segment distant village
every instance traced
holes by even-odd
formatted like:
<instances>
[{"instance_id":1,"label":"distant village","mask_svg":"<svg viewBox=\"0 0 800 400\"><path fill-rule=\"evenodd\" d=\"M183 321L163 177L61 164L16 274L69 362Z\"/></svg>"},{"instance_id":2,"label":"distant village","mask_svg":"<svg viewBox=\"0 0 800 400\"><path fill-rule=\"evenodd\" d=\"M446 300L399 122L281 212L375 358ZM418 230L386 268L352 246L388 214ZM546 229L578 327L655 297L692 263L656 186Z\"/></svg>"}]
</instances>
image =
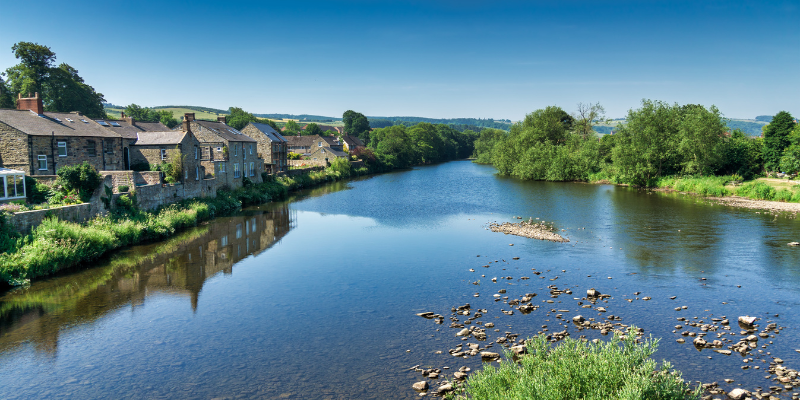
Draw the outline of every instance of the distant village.
<instances>
[{"instance_id":1,"label":"distant village","mask_svg":"<svg viewBox=\"0 0 800 400\"><path fill-rule=\"evenodd\" d=\"M53 182L60 167L89 163L106 178L109 187L115 193L149 186L162 188L178 184L181 190L172 194L170 199L213 195L218 187L234 189L242 186L247 178L254 183L262 182L264 176L286 174L291 167L326 166L336 158L349 158L349 153L365 145L359 138L345 134L340 127L320 126L327 135L285 136L267 124L251 122L239 131L227 125L223 115L215 121L197 120L194 113L184 113L181 124L172 130L160 122L140 122L124 114L118 119L91 119L78 112L69 113L44 111L43 99L36 93L29 97L18 96L16 109L0 109L0 160L3 191L0 201L26 198L24 176L31 176L43 182ZM151 171L152 166L168 163L180 163L181 175L177 181L167 182L163 173ZM300 154L302 159L288 160L289 152ZM164 204L167 200L154 202L149 208Z\"/></svg>"}]
</instances>

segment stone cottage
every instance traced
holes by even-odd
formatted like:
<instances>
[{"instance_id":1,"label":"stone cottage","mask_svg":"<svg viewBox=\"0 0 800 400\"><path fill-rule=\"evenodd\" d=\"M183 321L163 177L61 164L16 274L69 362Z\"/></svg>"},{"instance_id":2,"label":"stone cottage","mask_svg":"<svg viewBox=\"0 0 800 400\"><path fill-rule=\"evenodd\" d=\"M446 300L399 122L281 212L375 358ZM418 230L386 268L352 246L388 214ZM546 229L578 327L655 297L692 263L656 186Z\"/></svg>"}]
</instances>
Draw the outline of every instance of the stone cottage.
<instances>
[{"instance_id":1,"label":"stone cottage","mask_svg":"<svg viewBox=\"0 0 800 400\"><path fill-rule=\"evenodd\" d=\"M358 137L349 135L343 135L341 138L341 143L342 141L344 151L350 153L354 151L355 149L360 147L364 149L365 145Z\"/></svg>"},{"instance_id":2,"label":"stone cottage","mask_svg":"<svg viewBox=\"0 0 800 400\"><path fill-rule=\"evenodd\" d=\"M151 165L165 163L180 163L181 169L179 180L184 184L189 186L199 184L205 179L210 177L206 174L205 167L201 165L200 154L200 143L191 132L175 131L167 131L163 132L139 132L135 143L131 147L131 164L147 164Z\"/></svg>"},{"instance_id":3,"label":"stone cottage","mask_svg":"<svg viewBox=\"0 0 800 400\"><path fill-rule=\"evenodd\" d=\"M131 117L126 117L123 111L121 119L117 120L95 120L98 124L120 135L123 139L123 168L126 170L134 169L141 170L145 168L144 164L137 166L135 162L131 161L131 151L130 147L137 141L139 132L165 132L170 131L170 128L160 122L140 122Z\"/></svg>"},{"instance_id":4,"label":"stone cottage","mask_svg":"<svg viewBox=\"0 0 800 400\"><path fill-rule=\"evenodd\" d=\"M319 148L326 147L341 151L343 150L342 145L335 136L329 136L310 135L306 136L286 136L289 151L300 154L304 156L308 156L313 153Z\"/></svg>"},{"instance_id":5,"label":"stone cottage","mask_svg":"<svg viewBox=\"0 0 800 400\"><path fill-rule=\"evenodd\" d=\"M272 173L288 171L287 161L288 145L287 139L269 125L261 123L257 123L251 122L241 130L242 133L254 139L258 142L258 156L264 160L265 165L265 169Z\"/></svg>"},{"instance_id":6,"label":"stone cottage","mask_svg":"<svg viewBox=\"0 0 800 400\"><path fill-rule=\"evenodd\" d=\"M37 93L34 97L18 98L18 109L0 109L0 166L23 171L28 175L54 175L61 166L81 164L86 161L99 171L120 170L125 168L123 160L123 138L118 134L105 128L93 120L78 113L45 112L42 100Z\"/></svg>"},{"instance_id":7,"label":"stone cottage","mask_svg":"<svg viewBox=\"0 0 800 400\"><path fill-rule=\"evenodd\" d=\"M310 161L314 164L325 166L327 166L329 163L338 158L342 158L349 159L349 155L343 151L337 148L322 146L315 149L305 158Z\"/></svg>"},{"instance_id":8,"label":"stone cottage","mask_svg":"<svg viewBox=\"0 0 800 400\"><path fill-rule=\"evenodd\" d=\"M179 129L185 132L190 130L200 143L199 155L201 163L206 169L207 173L214 175L218 186L227 186L233 188L241 187L245 176L255 183L261 182L261 174L263 170L264 160L258 157L257 141L226 124L223 117L219 117L218 122L197 120L194 113L186 113Z\"/></svg>"}]
</instances>

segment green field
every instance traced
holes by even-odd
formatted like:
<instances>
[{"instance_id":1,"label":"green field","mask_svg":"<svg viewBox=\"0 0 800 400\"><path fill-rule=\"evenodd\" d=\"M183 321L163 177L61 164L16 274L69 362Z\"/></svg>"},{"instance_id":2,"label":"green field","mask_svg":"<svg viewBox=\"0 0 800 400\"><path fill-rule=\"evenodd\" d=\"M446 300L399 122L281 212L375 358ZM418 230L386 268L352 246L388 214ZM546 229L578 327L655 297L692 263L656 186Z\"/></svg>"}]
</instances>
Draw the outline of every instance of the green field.
<instances>
[{"instance_id":1,"label":"green field","mask_svg":"<svg viewBox=\"0 0 800 400\"><path fill-rule=\"evenodd\" d=\"M185 113L195 113L195 118L202 120L212 120L216 121L218 116L225 115L228 114L220 114L209 112L197 110L189 108L161 108L158 110L167 110L172 112L174 116L178 121L182 121L182 119ZM125 110L121 108L105 108L106 113L111 116L117 119L121 117L121 112Z\"/></svg>"}]
</instances>

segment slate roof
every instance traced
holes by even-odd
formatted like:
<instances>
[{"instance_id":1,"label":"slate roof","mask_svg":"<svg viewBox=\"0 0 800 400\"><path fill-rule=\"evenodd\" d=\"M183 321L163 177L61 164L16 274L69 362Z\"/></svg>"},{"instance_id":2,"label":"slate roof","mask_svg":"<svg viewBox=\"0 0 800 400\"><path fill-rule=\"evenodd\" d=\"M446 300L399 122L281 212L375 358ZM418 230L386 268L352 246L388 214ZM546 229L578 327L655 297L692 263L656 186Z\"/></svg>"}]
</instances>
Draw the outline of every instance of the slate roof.
<instances>
[{"instance_id":1,"label":"slate roof","mask_svg":"<svg viewBox=\"0 0 800 400\"><path fill-rule=\"evenodd\" d=\"M186 135L186 132L178 131L164 131L160 132L141 132L137 133L137 141L133 144L138 146L151 145L177 145L181 143Z\"/></svg>"},{"instance_id":2,"label":"slate roof","mask_svg":"<svg viewBox=\"0 0 800 400\"><path fill-rule=\"evenodd\" d=\"M255 143L256 141L248 136L243 134L239 131L223 123L219 122L193 120L195 121L191 121L191 129L200 142L210 142L233 141L244 142L251 142ZM216 140L215 136L222 140Z\"/></svg>"},{"instance_id":3,"label":"slate roof","mask_svg":"<svg viewBox=\"0 0 800 400\"><path fill-rule=\"evenodd\" d=\"M269 140L273 142L286 143L287 139L279 133L273 128L270 125L261 123L253 122L249 123L266 135L269 139Z\"/></svg>"},{"instance_id":4,"label":"slate roof","mask_svg":"<svg viewBox=\"0 0 800 400\"><path fill-rule=\"evenodd\" d=\"M120 135L112 131L106 129L90 118L73 113L44 112L41 116L29 110L0 109L0 121L29 135L36 136L50 136L93 137L120 138Z\"/></svg>"},{"instance_id":5,"label":"slate roof","mask_svg":"<svg viewBox=\"0 0 800 400\"><path fill-rule=\"evenodd\" d=\"M358 137L349 135L345 135L342 137L342 141L348 145L348 147L353 148L359 146L365 146L365 144Z\"/></svg>"},{"instance_id":6,"label":"slate roof","mask_svg":"<svg viewBox=\"0 0 800 400\"><path fill-rule=\"evenodd\" d=\"M349 157L348 154L340 150L326 147L322 147L324 148L316 149L310 153L310 156L316 155L321 153L322 149L323 150L326 157L329 155L333 155L339 158L345 158Z\"/></svg>"},{"instance_id":7,"label":"slate roof","mask_svg":"<svg viewBox=\"0 0 800 400\"><path fill-rule=\"evenodd\" d=\"M97 122L104 121L110 125L105 128L115 132L124 138L129 139L137 139L137 133L142 132L163 132L171 130L168 127L160 122L143 122L135 121L132 126L128 121L122 120L97 120ZM111 122L116 122L121 126L117 127L111 125Z\"/></svg>"}]
</instances>

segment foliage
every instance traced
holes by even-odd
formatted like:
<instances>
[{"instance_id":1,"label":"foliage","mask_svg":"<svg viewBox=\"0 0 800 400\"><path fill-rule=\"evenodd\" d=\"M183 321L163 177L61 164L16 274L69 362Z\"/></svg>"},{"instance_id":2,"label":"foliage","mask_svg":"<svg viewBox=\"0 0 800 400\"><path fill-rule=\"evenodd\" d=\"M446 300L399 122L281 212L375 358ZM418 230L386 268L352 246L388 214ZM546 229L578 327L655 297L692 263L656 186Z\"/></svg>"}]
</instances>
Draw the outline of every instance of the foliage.
<instances>
[{"instance_id":1,"label":"foliage","mask_svg":"<svg viewBox=\"0 0 800 400\"><path fill-rule=\"evenodd\" d=\"M102 104L105 100L102 94L97 92L79 76L78 70L65 63L55 66L56 55L49 47L29 42L18 42L12 46L12 51L20 63L7 69L8 82L7 87L11 93L27 95L37 92L41 94L45 109L49 111L64 112L78 111L91 118L105 118L105 111Z\"/></svg>"},{"instance_id":2,"label":"foliage","mask_svg":"<svg viewBox=\"0 0 800 400\"><path fill-rule=\"evenodd\" d=\"M293 120L289 120L285 125L285 134L291 135L295 135L299 133L300 131L300 126Z\"/></svg>"},{"instance_id":3,"label":"foliage","mask_svg":"<svg viewBox=\"0 0 800 400\"><path fill-rule=\"evenodd\" d=\"M305 128L303 134L304 135L324 135L324 133L317 123L309 123Z\"/></svg>"},{"instance_id":4,"label":"foliage","mask_svg":"<svg viewBox=\"0 0 800 400\"><path fill-rule=\"evenodd\" d=\"M348 110L343 113L344 133L355 136L362 140L364 143L368 145L370 140L370 123L366 116L352 110Z\"/></svg>"},{"instance_id":5,"label":"foliage","mask_svg":"<svg viewBox=\"0 0 800 400\"><path fill-rule=\"evenodd\" d=\"M735 173L740 175L747 179L751 179L760 174L763 168L762 139L759 137L753 137L747 136L743 131L734 130L729 137L723 138L717 147L717 152L721 160L717 169L716 174L730 174Z\"/></svg>"},{"instance_id":6,"label":"foliage","mask_svg":"<svg viewBox=\"0 0 800 400\"><path fill-rule=\"evenodd\" d=\"M287 159L292 160L297 160L301 159L301 154L293 152L289 152L287 155Z\"/></svg>"},{"instance_id":7,"label":"foliage","mask_svg":"<svg viewBox=\"0 0 800 400\"><path fill-rule=\"evenodd\" d=\"M121 193L127 193L129 190L129 186L125 185L122 185L118 186L118 191Z\"/></svg>"},{"instance_id":8,"label":"foliage","mask_svg":"<svg viewBox=\"0 0 800 400\"><path fill-rule=\"evenodd\" d=\"M489 400L541 399L546 400L580 399L669 400L699 399L702 391L699 385L693 392L668 362L664 361L659 368L651 356L657 350L658 340L650 338L638 343L634 326L623 336L616 332L610 341L594 343L568 338L553 347L542 334L526 341L528 354L520 356L518 362L502 361L499 367L484 363L484 368L470 376L466 384L447 398L464 397Z\"/></svg>"},{"instance_id":9,"label":"foliage","mask_svg":"<svg viewBox=\"0 0 800 400\"><path fill-rule=\"evenodd\" d=\"M783 155L784 150L790 145L789 139L789 135L793 130L795 126L794 120L790 113L785 111L781 111L773 117L772 121L764 129L764 144L763 151L766 171L776 171L780 169L780 160Z\"/></svg>"},{"instance_id":10,"label":"foliage","mask_svg":"<svg viewBox=\"0 0 800 400\"><path fill-rule=\"evenodd\" d=\"M492 160L491 160L493 148L496 143L504 140L507 134L507 132L500 130L487 128L482 130L481 131L477 139L474 143L474 157L476 158L476 162L482 164L491 164Z\"/></svg>"},{"instance_id":11,"label":"foliage","mask_svg":"<svg viewBox=\"0 0 800 400\"><path fill-rule=\"evenodd\" d=\"M795 124L794 128L788 137L789 146L784 151L783 155L780 160L780 167L781 171L790 174L792 174L800 172L800 124Z\"/></svg>"},{"instance_id":12,"label":"foliage","mask_svg":"<svg viewBox=\"0 0 800 400\"><path fill-rule=\"evenodd\" d=\"M238 130L243 129L248 123L253 122L259 122L259 119L252 114L243 110L243 109L236 107L229 107L229 114L226 118L226 124Z\"/></svg>"},{"instance_id":13,"label":"foliage","mask_svg":"<svg viewBox=\"0 0 800 400\"><path fill-rule=\"evenodd\" d=\"M40 182L34 178L26 175L25 178L25 182L27 199L28 203L33 204L37 204L45 202L47 199L47 197L51 195L51 191L50 187Z\"/></svg>"},{"instance_id":14,"label":"foliage","mask_svg":"<svg viewBox=\"0 0 800 400\"><path fill-rule=\"evenodd\" d=\"M14 108L15 106L14 101L8 88L2 78L2 73L0 73L0 109L5 108Z\"/></svg>"},{"instance_id":15,"label":"foliage","mask_svg":"<svg viewBox=\"0 0 800 400\"><path fill-rule=\"evenodd\" d=\"M63 186L66 191L70 191L74 190L78 192L82 201L87 202L102 181L102 177L92 165L85 161L84 163L76 165L68 165L59 168L57 172L58 178L55 184Z\"/></svg>"},{"instance_id":16,"label":"foliage","mask_svg":"<svg viewBox=\"0 0 800 400\"><path fill-rule=\"evenodd\" d=\"M179 124L178 120L174 117L173 113L167 110L157 110L159 109L141 107L134 103L132 103L126 107L124 111L127 117L130 117L137 121L146 122L160 122L170 128L174 128Z\"/></svg>"}]
</instances>

